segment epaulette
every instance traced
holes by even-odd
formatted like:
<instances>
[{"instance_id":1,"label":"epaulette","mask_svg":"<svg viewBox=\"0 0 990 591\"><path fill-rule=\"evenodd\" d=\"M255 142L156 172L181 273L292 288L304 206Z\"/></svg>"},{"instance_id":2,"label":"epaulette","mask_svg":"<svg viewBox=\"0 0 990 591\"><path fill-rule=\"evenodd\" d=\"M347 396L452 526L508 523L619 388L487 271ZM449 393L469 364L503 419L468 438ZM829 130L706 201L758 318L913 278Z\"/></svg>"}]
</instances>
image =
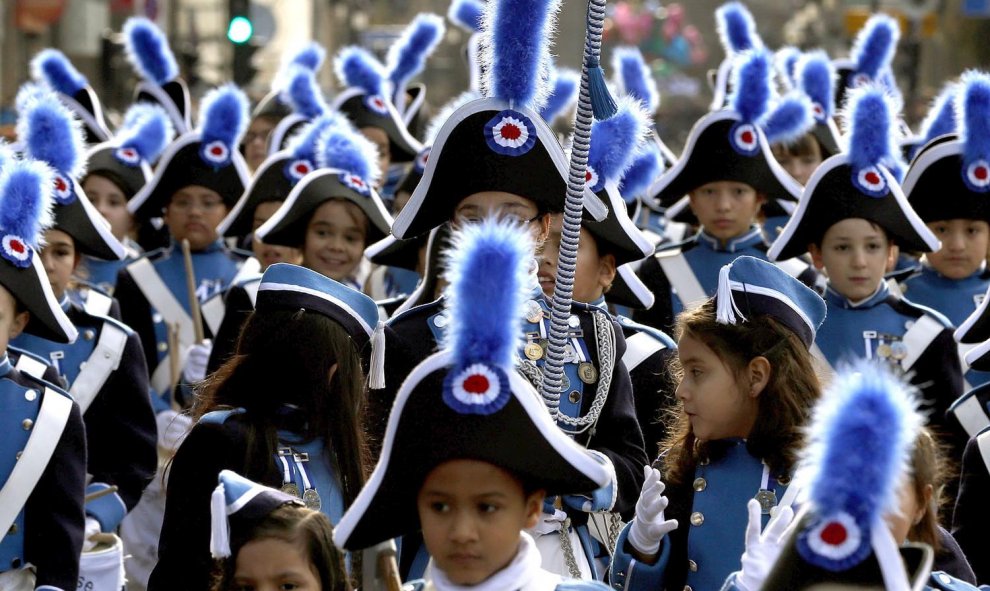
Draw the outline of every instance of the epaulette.
<instances>
[{"instance_id":1,"label":"epaulette","mask_svg":"<svg viewBox=\"0 0 990 591\"><path fill-rule=\"evenodd\" d=\"M7 348L9 352L12 352L16 354L20 357L26 357L32 359L32 360L45 366L51 366L51 362L47 359L30 351L8 344Z\"/></svg>"},{"instance_id":2,"label":"epaulette","mask_svg":"<svg viewBox=\"0 0 990 591\"><path fill-rule=\"evenodd\" d=\"M146 259L153 262L155 259L159 258L163 255L168 251L168 247L159 247L159 248L149 251L143 253L132 261L127 264L126 268L128 268L136 262L141 260Z\"/></svg>"},{"instance_id":3,"label":"epaulette","mask_svg":"<svg viewBox=\"0 0 990 591\"><path fill-rule=\"evenodd\" d=\"M680 253L685 252L697 246L697 240L695 236L693 236L685 240L678 242L659 244L654 252L654 256L659 257L675 256Z\"/></svg>"},{"instance_id":4,"label":"epaulette","mask_svg":"<svg viewBox=\"0 0 990 591\"><path fill-rule=\"evenodd\" d=\"M94 315L91 314L91 316L101 319L105 324L109 324L123 331L127 335L129 336L134 333L133 329L127 325L122 322L115 319L111 317Z\"/></svg>"},{"instance_id":5,"label":"epaulette","mask_svg":"<svg viewBox=\"0 0 990 591\"><path fill-rule=\"evenodd\" d=\"M947 591L968 591L978 589L970 584L956 578L942 571L933 571L928 581L928 589Z\"/></svg>"},{"instance_id":6,"label":"epaulette","mask_svg":"<svg viewBox=\"0 0 990 591\"><path fill-rule=\"evenodd\" d=\"M42 389L47 389L59 394L71 400L74 400L72 395L67 391L58 386L24 372L18 372L21 377L30 382L37 385Z\"/></svg>"},{"instance_id":7,"label":"epaulette","mask_svg":"<svg viewBox=\"0 0 990 591\"><path fill-rule=\"evenodd\" d=\"M931 317L938 322L945 328L952 329L953 325L944 315L937 311L928 307L917 304L906 299L892 295L887 299L887 303L897 312L914 318L919 318L926 315Z\"/></svg>"},{"instance_id":8,"label":"epaulette","mask_svg":"<svg viewBox=\"0 0 990 591\"><path fill-rule=\"evenodd\" d=\"M421 314L425 311L424 308L438 302L439 299L428 303L413 307L407 310L388 320L387 325L391 325L396 322L403 320L416 314ZM431 316L434 312L430 312Z\"/></svg>"},{"instance_id":9,"label":"epaulette","mask_svg":"<svg viewBox=\"0 0 990 591\"><path fill-rule=\"evenodd\" d=\"M622 327L630 329L640 333L646 333L656 340L662 343L667 349L676 350L677 346L671 337L661 330L650 326L638 323L624 316L617 316L616 319Z\"/></svg>"},{"instance_id":10,"label":"epaulette","mask_svg":"<svg viewBox=\"0 0 990 591\"><path fill-rule=\"evenodd\" d=\"M900 284L912 277L920 273L921 269L920 265L918 266L913 266L901 269L896 269L884 275L884 280L893 280ZM907 292L907 287L902 285L902 291Z\"/></svg>"},{"instance_id":11,"label":"epaulette","mask_svg":"<svg viewBox=\"0 0 990 591\"><path fill-rule=\"evenodd\" d=\"M247 411L243 408L232 408L234 409L229 409L213 411L205 414L199 419L198 423L214 425L222 425L231 417L237 415L243 414Z\"/></svg>"},{"instance_id":12,"label":"epaulette","mask_svg":"<svg viewBox=\"0 0 990 591\"><path fill-rule=\"evenodd\" d=\"M408 296L406 295L402 295L396 297L388 298L376 301L376 303L389 317L407 300Z\"/></svg>"}]
</instances>

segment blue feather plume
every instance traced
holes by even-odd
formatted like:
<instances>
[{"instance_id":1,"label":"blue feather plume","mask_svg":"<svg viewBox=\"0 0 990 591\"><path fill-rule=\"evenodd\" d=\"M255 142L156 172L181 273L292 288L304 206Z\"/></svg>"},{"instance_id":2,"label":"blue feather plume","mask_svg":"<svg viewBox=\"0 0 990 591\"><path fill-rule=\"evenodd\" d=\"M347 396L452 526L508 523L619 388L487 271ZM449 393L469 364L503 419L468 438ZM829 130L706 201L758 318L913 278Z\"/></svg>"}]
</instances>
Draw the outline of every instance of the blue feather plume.
<instances>
[{"instance_id":1,"label":"blue feather plume","mask_svg":"<svg viewBox=\"0 0 990 591\"><path fill-rule=\"evenodd\" d=\"M486 3L483 18L482 63L486 65L482 82L483 95L509 101L517 108L529 108L538 111L543 105L549 93L549 78L551 66L550 52L560 0L494 0Z\"/></svg>"},{"instance_id":2,"label":"blue feather plume","mask_svg":"<svg viewBox=\"0 0 990 591\"><path fill-rule=\"evenodd\" d=\"M426 60L434 51L442 39L445 29L444 21L440 16L430 13L421 13L415 17L403 32L397 41L390 46L386 56L386 65L389 80L393 83L394 92L401 92L411 79L424 70Z\"/></svg>"},{"instance_id":3,"label":"blue feather plume","mask_svg":"<svg viewBox=\"0 0 990 591\"><path fill-rule=\"evenodd\" d=\"M432 146L445 122L449 119L450 115L462 106L467 103L480 98L479 94L472 90L467 90L458 95L446 103L430 120L426 128L424 135L424 146Z\"/></svg>"},{"instance_id":4,"label":"blue feather plume","mask_svg":"<svg viewBox=\"0 0 990 591\"><path fill-rule=\"evenodd\" d=\"M876 80L884 68L889 66L893 58L900 35L900 30L897 21L888 15L877 13L872 16L857 35L853 45L851 54L853 60L856 64L856 72L867 76L872 80Z\"/></svg>"},{"instance_id":5,"label":"blue feather plume","mask_svg":"<svg viewBox=\"0 0 990 591\"><path fill-rule=\"evenodd\" d=\"M11 148L9 144L2 140L0 140L0 170L2 170L4 166L15 159L15 155Z\"/></svg>"},{"instance_id":6,"label":"blue feather plume","mask_svg":"<svg viewBox=\"0 0 990 591\"><path fill-rule=\"evenodd\" d=\"M775 51L775 65L779 74L789 88L793 88L797 86L797 70L796 66L802 55L801 51L795 47L791 46L785 46Z\"/></svg>"},{"instance_id":7,"label":"blue feather plume","mask_svg":"<svg viewBox=\"0 0 990 591\"><path fill-rule=\"evenodd\" d=\"M886 527L882 520L885 514L899 510L898 491L909 470L910 455L923 422L917 410L914 387L896 377L883 365L866 360L840 371L814 410L809 432L809 440L798 472L810 487L810 497L818 514L827 517L844 510L866 527Z\"/></svg>"},{"instance_id":8,"label":"blue feather plume","mask_svg":"<svg viewBox=\"0 0 990 591\"><path fill-rule=\"evenodd\" d=\"M25 112L33 102L45 96L50 94L50 90L40 83L27 82L21 85L15 97L15 108L17 113L21 114Z\"/></svg>"},{"instance_id":9,"label":"blue feather plume","mask_svg":"<svg viewBox=\"0 0 990 591\"><path fill-rule=\"evenodd\" d=\"M309 119L318 117L330 109L325 101L314 71L299 65L293 65L286 71L285 84L281 92L281 99L283 103L290 105L293 111Z\"/></svg>"},{"instance_id":10,"label":"blue feather plume","mask_svg":"<svg viewBox=\"0 0 990 591\"><path fill-rule=\"evenodd\" d=\"M964 147L964 161L967 165L978 159L985 159L990 160L990 76L983 72L975 71L966 71L961 78L962 89L957 95L957 110L961 119L960 134Z\"/></svg>"},{"instance_id":11,"label":"blue feather plume","mask_svg":"<svg viewBox=\"0 0 990 591\"><path fill-rule=\"evenodd\" d=\"M171 142L175 135L175 130L170 118L159 105L147 103L136 103L129 108L124 119L125 127L118 135L120 147L135 149L143 160L150 163L154 163L166 146Z\"/></svg>"},{"instance_id":12,"label":"blue feather plume","mask_svg":"<svg viewBox=\"0 0 990 591\"><path fill-rule=\"evenodd\" d=\"M125 52L129 60L143 79L161 85L176 78L179 72L178 66L164 33L151 21L142 17L131 17L125 23L123 29L125 44Z\"/></svg>"},{"instance_id":13,"label":"blue feather plume","mask_svg":"<svg viewBox=\"0 0 990 591\"><path fill-rule=\"evenodd\" d=\"M314 41L310 41L293 54L291 54L288 64L293 64L302 66L315 72L321 68L326 56L326 50L322 45Z\"/></svg>"},{"instance_id":14,"label":"blue feather plume","mask_svg":"<svg viewBox=\"0 0 990 591\"><path fill-rule=\"evenodd\" d=\"M820 49L802 56L796 67L796 74L799 88L815 103L823 109L823 117L827 119L833 116L835 108L834 90L836 78L835 68L827 54Z\"/></svg>"},{"instance_id":15,"label":"blue feather plume","mask_svg":"<svg viewBox=\"0 0 990 591\"><path fill-rule=\"evenodd\" d=\"M730 100L734 110L740 114L743 121L754 123L766 113L772 96L772 55L766 50L760 49L741 54L736 65L732 71L733 80L732 84L733 94Z\"/></svg>"},{"instance_id":16,"label":"blue feather plume","mask_svg":"<svg viewBox=\"0 0 990 591\"><path fill-rule=\"evenodd\" d=\"M79 179L84 175L86 163L85 152L86 148L85 137L81 121L51 92L36 93L25 101L17 122L17 134L19 139L24 142L26 155L33 159L43 161L60 174L70 179Z\"/></svg>"},{"instance_id":17,"label":"blue feather plume","mask_svg":"<svg viewBox=\"0 0 990 591\"><path fill-rule=\"evenodd\" d=\"M619 94L627 94L640 100L649 113L653 113L659 108L660 97L656 82L639 48L631 46L621 46L613 49L612 56L612 68L615 75Z\"/></svg>"},{"instance_id":18,"label":"blue feather plume","mask_svg":"<svg viewBox=\"0 0 990 591\"><path fill-rule=\"evenodd\" d=\"M634 158L623 176L618 188L620 194L626 202L632 203L637 197L644 195L664 169L663 158L653 142L648 142Z\"/></svg>"},{"instance_id":19,"label":"blue feather plume","mask_svg":"<svg viewBox=\"0 0 990 591\"><path fill-rule=\"evenodd\" d=\"M17 235L37 250L41 241L43 231L53 225L53 201L52 194L54 178L52 169L39 160L10 160L0 171L0 231Z\"/></svg>"},{"instance_id":20,"label":"blue feather plume","mask_svg":"<svg viewBox=\"0 0 990 591\"><path fill-rule=\"evenodd\" d=\"M453 0L448 10L447 17L454 23L464 30L472 33L481 31L482 16L484 11L484 0Z\"/></svg>"},{"instance_id":21,"label":"blue feather plume","mask_svg":"<svg viewBox=\"0 0 990 591\"><path fill-rule=\"evenodd\" d=\"M955 132L957 127L955 107L955 98L960 86L954 82L948 82L934 100L919 129L921 140L915 149L919 149L936 137Z\"/></svg>"},{"instance_id":22,"label":"blue feather plume","mask_svg":"<svg viewBox=\"0 0 990 591\"><path fill-rule=\"evenodd\" d=\"M88 86L88 80L79 72L62 52L55 49L48 48L41 51L31 61L32 78L37 81L42 81L54 90L65 95L72 96Z\"/></svg>"},{"instance_id":23,"label":"blue feather plume","mask_svg":"<svg viewBox=\"0 0 990 591\"><path fill-rule=\"evenodd\" d=\"M876 84L870 84L850 89L842 118L849 126L848 132L849 140L848 159L854 171L871 166L885 166L899 181L905 167L897 143L897 132L895 122L897 112L896 101L883 88Z\"/></svg>"},{"instance_id":24,"label":"blue feather plume","mask_svg":"<svg viewBox=\"0 0 990 591\"><path fill-rule=\"evenodd\" d=\"M629 96L619 98L616 114L606 120L592 122L588 161L588 166L594 169L598 176L598 186L592 187L592 191L599 191L607 183L618 183L631 163L633 158L643 143L649 128L649 117L639 100Z\"/></svg>"},{"instance_id":25,"label":"blue feather plume","mask_svg":"<svg viewBox=\"0 0 990 591\"><path fill-rule=\"evenodd\" d=\"M249 102L244 93L234 83L228 83L210 91L202 100L200 111L200 126L203 145L219 140L231 150L236 150L248 126L249 112Z\"/></svg>"},{"instance_id":26,"label":"blue feather plume","mask_svg":"<svg viewBox=\"0 0 990 591\"><path fill-rule=\"evenodd\" d=\"M580 88L580 75L577 71L566 68L560 68L551 74L552 84L552 90L544 106L540 111L541 118L550 123L568 111L577 101Z\"/></svg>"},{"instance_id":27,"label":"blue feather plume","mask_svg":"<svg viewBox=\"0 0 990 591\"><path fill-rule=\"evenodd\" d=\"M453 351L455 368L462 368L481 361L511 372L522 333L522 320L525 315L525 303L528 299L529 269L534 255L531 234L518 225L492 218L487 218L480 223L466 224L452 234L450 247L446 251L446 279L449 285L445 291L451 316L458 320L450 325L444 345L445 349Z\"/></svg>"},{"instance_id":28,"label":"blue feather plume","mask_svg":"<svg viewBox=\"0 0 990 591\"><path fill-rule=\"evenodd\" d=\"M340 50L335 60L335 70L341 84L347 87L363 89L368 95L381 95L383 91L383 84L386 78L384 66L366 49L355 46L349 46Z\"/></svg>"},{"instance_id":29,"label":"blue feather plume","mask_svg":"<svg viewBox=\"0 0 990 591\"><path fill-rule=\"evenodd\" d=\"M733 1L722 5L715 11L717 32L726 55L730 56L737 53L762 48L763 44L758 34L755 22L749 10L740 2Z\"/></svg>"},{"instance_id":30,"label":"blue feather plume","mask_svg":"<svg viewBox=\"0 0 990 591\"><path fill-rule=\"evenodd\" d=\"M378 154L376 146L359 132L336 124L327 128L318 140L316 157L318 166L322 168L331 168L341 170L357 176L370 185L376 185L382 175L378 162Z\"/></svg>"},{"instance_id":31,"label":"blue feather plume","mask_svg":"<svg viewBox=\"0 0 990 591\"><path fill-rule=\"evenodd\" d=\"M329 128L340 126L353 131L352 125L342 114L335 112L329 112L305 124L299 131L294 134L287 143L287 148L295 158L306 159L315 165L317 158L317 148L320 139Z\"/></svg>"},{"instance_id":32,"label":"blue feather plume","mask_svg":"<svg viewBox=\"0 0 990 591\"><path fill-rule=\"evenodd\" d=\"M815 125L811 100L803 92L793 91L780 99L773 109L760 123L769 143L791 145L809 132Z\"/></svg>"}]
</instances>

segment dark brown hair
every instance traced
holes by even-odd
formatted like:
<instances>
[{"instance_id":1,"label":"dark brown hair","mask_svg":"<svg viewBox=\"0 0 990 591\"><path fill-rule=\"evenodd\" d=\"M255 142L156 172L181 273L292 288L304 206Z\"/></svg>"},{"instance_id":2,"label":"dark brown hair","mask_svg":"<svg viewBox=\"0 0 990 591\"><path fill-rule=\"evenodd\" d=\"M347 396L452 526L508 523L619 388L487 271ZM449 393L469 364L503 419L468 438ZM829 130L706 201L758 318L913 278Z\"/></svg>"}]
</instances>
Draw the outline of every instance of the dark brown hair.
<instances>
[{"instance_id":1,"label":"dark brown hair","mask_svg":"<svg viewBox=\"0 0 990 591\"><path fill-rule=\"evenodd\" d=\"M676 331L678 339L688 334L704 343L740 381L751 359L762 356L769 361L771 372L767 385L759 395L757 417L746 444L750 453L766 462L777 478L789 478L804 440L802 431L821 392L821 385L812 365L811 355L796 334L769 315L752 316L748 321L734 325L716 322L716 301L712 298L694 310L682 312L677 318ZM692 431L689 419L679 403L672 409L667 438L661 443L661 454L666 456L664 463L665 480L672 483L682 483L692 479L697 462L708 457L707 442L698 440ZM682 373L675 360L672 374L680 381Z\"/></svg>"},{"instance_id":2,"label":"dark brown hair","mask_svg":"<svg viewBox=\"0 0 990 591\"><path fill-rule=\"evenodd\" d=\"M268 516L245 531L238 531L235 527L231 532L231 558L217 562L214 569L212 591L232 591L234 587L237 557L243 546L250 542L265 539L279 540L294 545L305 557L319 579L321 591L352 591L353 587L348 578L342 554L332 542L332 526L325 515L298 505L287 504L273 511Z\"/></svg>"},{"instance_id":3,"label":"dark brown hair","mask_svg":"<svg viewBox=\"0 0 990 591\"><path fill-rule=\"evenodd\" d=\"M245 323L238 341L236 354L207 379L199 392L192 411L194 421L212 410L243 407L247 433L242 474L249 479L264 483L278 478L272 459L277 449L279 423L275 420L286 407L295 407L298 422L296 434L306 441L323 438L325 455L340 482L345 507L352 503L363 485L367 471L367 453L361 416L364 399L364 376L357 346L342 326L322 314L302 309L253 312Z\"/></svg>"},{"instance_id":4,"label":"dark brown hair","mask_svg":"<svg viewBox=\"0 0 990 591\"><path fill-rule=\"evenodd\" d=\"M823 160L826 158L826 152L812 133L807 133L792 143L776 143L771 146L771 150L775 158L779 156L799 157L815 155L815 148L817 148L819 158Z\"/></svg>"}]
</instances>

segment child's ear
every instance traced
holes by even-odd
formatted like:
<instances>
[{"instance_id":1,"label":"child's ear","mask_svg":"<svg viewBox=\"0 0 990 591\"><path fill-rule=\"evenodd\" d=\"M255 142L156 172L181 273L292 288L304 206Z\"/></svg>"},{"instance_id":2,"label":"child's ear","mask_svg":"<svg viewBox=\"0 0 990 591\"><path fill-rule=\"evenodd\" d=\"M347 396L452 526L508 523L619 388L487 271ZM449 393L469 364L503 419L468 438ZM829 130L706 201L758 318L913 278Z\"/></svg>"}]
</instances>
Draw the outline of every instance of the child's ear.
<instances>
[{"instance_id":1,"label":"child's ear","mask_svg":"<svg viewBox=\"0 0 990 591\"><path fill-rule=\"evenodd\" d=\"M749 397L754 398L758 397L768 383L771 375L772 369L769 361L766 357L758 356L750 360L748 365L749 381Z\"/></svg>"},{"instance_id":2,"label":"child's ear","mask_svg":"<svg viewBox=\"0 0 990 591\"><path fill-rule=\"evenodd\" d=\"M811 256L814 267L818 270L824 269L824 264L821 250L819 246L814 244L808 244L808 251Z\"/></svg>"},{"instance_id":3,"label":"child's ear","mask_svg":"<svg viewBox=\"0 0 990 591\"><path fill-rule=\"evenodd\" d=\"M10 330L9 339L13 339L20 335L30 320L30 313L26 311L23 311L15 315L11 323Z\"/></svg>"},{"instance_id":4,"label":"child's ear","mask_svg":"<svg viewBox=\"0 0 990 591\"><path fill-rule=\"evenodd\" d=\"M537 241L540 244L544 243L549 237L551 222L551 213L546 213L537 221L540 225L540 230Z\"/></svg>"},{"instance_id":5,"label":"child's ear","mask_svg":"<svg viewBox=\"0 0 990 591\"><path fill-rule=\"evenodd\" d=\"M530 529L536 526L542 513L544 499L547 493L541 489L531 493L526 497L525 504L525 522L524 529Z\"/></svg>"},{"instance_id":6,"label":"child's ear","mask_svg":"<svg viewBox=\"0 0 990 591\"><path fill-rule=\"evenodd\" d=\"M614 281L617 272L615 258L613 254L607 254L599 258L599 283L603 290L607 291Z\"/></svg>"}]
</instances>

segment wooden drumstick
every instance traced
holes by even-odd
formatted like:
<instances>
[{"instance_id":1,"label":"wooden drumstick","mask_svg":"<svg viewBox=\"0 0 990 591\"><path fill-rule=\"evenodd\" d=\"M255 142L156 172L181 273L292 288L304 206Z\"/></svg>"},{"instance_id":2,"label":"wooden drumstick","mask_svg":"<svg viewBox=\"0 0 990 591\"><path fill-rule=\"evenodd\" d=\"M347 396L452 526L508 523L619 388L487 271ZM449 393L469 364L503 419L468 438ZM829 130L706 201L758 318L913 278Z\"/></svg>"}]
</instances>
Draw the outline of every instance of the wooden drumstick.
<instances>
[{"instance_id":1,"label":"wooden drumstick","mask_svg":"<svg viewBox=\"0 0 990 591\"><path fill-rule=\"evenodd\" d=\"M187 289L190 308L190 315L192 320L195 343L200 343L205 339L202 323L202 318L200 305L196 293L196 287L195 274L192 262L190 245L188 239L183 239L181 242L185 268Z\"/></svg>"}]
</instances>

